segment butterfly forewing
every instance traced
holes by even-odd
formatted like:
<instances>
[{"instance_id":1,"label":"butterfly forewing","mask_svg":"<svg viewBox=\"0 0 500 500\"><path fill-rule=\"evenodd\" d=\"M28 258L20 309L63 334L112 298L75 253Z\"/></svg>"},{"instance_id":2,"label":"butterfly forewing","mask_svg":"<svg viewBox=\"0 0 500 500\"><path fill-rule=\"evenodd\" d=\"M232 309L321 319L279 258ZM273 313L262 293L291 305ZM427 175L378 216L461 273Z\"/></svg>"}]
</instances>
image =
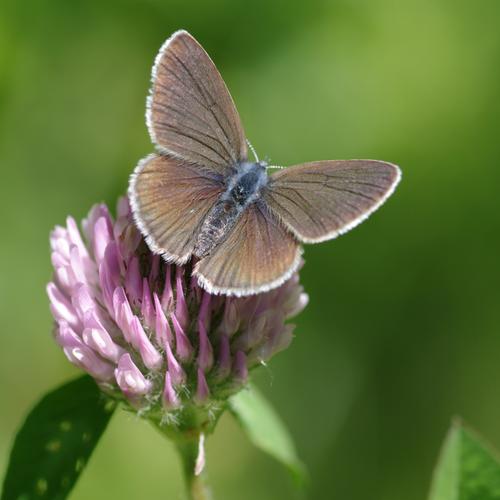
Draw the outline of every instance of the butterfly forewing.
<instances>
[{"instance_id":1,"label":"butterfly forewing","mask_svg":"<svg viewBox=\"0 0 500 500\"><path fill-rule=\"evenodd\" d=\"M331 239L352 228L363 220L381 205L392 192L400 178L399 168L389 163L372 160L340 160L313 162L294 166L278 171L270 177L268 186L262 195L270 208L301 242L314 243Z\"/></svg>"},{"instance_id":2,"label":"butterfly forewing","mask_svg":"<svg viewBox=\"0 0 500 500\"><path fill-rule=\"evenodd\" d=\"M163 255L166 260L180 264L185 263L192 254L199 228L205 216L223 190L223 186L221 177L178 159L155 155L151 155L141 162L132 176L129 189L129 195L135 220L152 251Z\"/></svg>"},{"instance_id":3,"label":"butterfly forewing","mask_svg":"<svg viewBox=\"0 0 500 500\"><path fill-rule=\"evenodd\" d=\"M223 242L209 255L201 260L196 264L194 273L203 287L211 293L220 293L232 295L248 295L267 291L278 286L288 279L297 268L299 264L301 251L298 242L270 212L262 202L257 202L249 206L240 217Z\"/></svg>"},{"instance_id":4,"label":"butterfly forewing","mask_svg":"<svg viewBox=\"0 0 500 500\"><path fill-rule=\"evenodd\" d=\"M203 167L213 169L227 176L238 161L246 159L247 155L246 139L240 119L230 94L220 74L209 56L197 41L186 31L178 31L165 43L157 57L153 70L152 87L148 102L147 121L152 140L161 150Z\"/></svg>"}]
</instances>

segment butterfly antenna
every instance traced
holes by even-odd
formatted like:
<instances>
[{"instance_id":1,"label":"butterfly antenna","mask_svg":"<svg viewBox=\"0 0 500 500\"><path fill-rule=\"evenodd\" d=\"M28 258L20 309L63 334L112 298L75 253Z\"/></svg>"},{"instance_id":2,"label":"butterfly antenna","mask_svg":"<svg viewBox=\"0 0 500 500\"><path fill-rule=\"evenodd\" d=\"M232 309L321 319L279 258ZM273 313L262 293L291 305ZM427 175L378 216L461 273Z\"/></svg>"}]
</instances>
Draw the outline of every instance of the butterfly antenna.
<instances>
[{"instance_id":1,"label":"butterfly antenna","mask_svg":"<svg viewBox=\"0 0 500 500\"><path fill-rule=\"evenodd\" d=\"M248 139L246 139L246 141L249 147L252 152L255 159L258 164L259 160L259 159L257 154L254 148Z\"/></svg>"},{"instance_id":2,"label":"butterfly antenna","mask_svg":"<svg viewBox=\"0 0 500 500\"><path fill-rule=\"evenodd\" d=\"M287 168L283 166L273 165L269 165L265 168L270 169L285 169Z\"/></svg>"}]
</instances>

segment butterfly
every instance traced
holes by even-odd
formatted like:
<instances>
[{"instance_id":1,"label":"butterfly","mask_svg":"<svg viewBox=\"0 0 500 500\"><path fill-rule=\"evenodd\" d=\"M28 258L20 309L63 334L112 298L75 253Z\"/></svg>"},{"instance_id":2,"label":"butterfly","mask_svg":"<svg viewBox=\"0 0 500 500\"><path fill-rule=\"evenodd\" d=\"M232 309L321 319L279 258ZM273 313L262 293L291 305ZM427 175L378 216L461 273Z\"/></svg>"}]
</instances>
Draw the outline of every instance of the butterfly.
<instances>
[{"instance_id":1,"label":"butterfly","mask_svg":"<svg viewBox=\"0 0 500 500\"><path fill-rule=\"evenodd\" d=\"M152 69L152 86L147 103L146 122L157 152L141 160L130 178L129 197L135 222L153 253L160 254L168 262L182 265L193 259L193 274L208 293L241 296L256 294L276 288L290 278L301 262L302 243L316 243L332 239L358 225L383 203L394 190L401 177L399 168L391 163L372 160L315 161L285 168L268 175L269 167L265 161L249 160L249 144L232 98L218 70L201 45L187 31L181 30L174 33L161 47Z\"/></svg>"}]
</instances>

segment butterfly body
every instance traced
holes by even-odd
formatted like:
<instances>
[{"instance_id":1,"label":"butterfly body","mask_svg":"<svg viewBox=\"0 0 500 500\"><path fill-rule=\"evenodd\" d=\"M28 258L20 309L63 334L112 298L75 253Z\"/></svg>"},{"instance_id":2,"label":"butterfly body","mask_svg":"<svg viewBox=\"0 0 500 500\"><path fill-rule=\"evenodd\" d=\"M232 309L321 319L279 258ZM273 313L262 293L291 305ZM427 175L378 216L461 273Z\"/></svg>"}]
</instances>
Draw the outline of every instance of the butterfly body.
<instances>
[{"instance_id":1,"label":"butterfly body","mask_svg":"<svg viewBox=\"0 0 500 500\"><path fill-rule=\"evenodd\" d=\"M202 223L197 237L197 241L193 253L196 257L201 258L207 256L216 246L222 242L243 212L249 205L257 201L260 196L261 189L267 184L266 166L264 162L253 163L247 162L242 162L236 165L234 174L228 179L225 190L208 213Z\"/></svg>"},{"instance_id":2,"label":"butterfly body","mask_svg":"<svg viewBox=\"0 0 500 500\"><path fill-rule=\"evenodd\" d=\"M279 286L292 276L301 263L302 243L317 243L335 238L362 222L390 196L401 177L399 168L391 163L374 160L332 160L311 162L284 168L268 176L266 162L248 162L247 140L236 107L220 74L211 59L198 42L186 31L181 30L173 34L163 45L153 66L151 94L148 98L146 115L149 132L158 152L143 159L136 168L130 179L129 196L135 221L152 251L161 255L167 261L182 265L196 257L193 274L209 293L242 296L264 292Z\"/></svg>"}]
</instances>

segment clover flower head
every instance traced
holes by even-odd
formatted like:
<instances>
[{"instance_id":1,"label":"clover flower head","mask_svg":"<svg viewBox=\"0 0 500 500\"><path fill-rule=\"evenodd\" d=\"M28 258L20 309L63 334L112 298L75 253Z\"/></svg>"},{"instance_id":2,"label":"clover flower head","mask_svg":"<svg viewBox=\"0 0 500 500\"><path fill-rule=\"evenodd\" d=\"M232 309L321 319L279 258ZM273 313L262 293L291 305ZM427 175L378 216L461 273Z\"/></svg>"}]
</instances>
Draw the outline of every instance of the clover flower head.
<instances>
[{"instance_id":1,"label":"clover flower head","mask_svg":"<svg viewBox=\"0 0 500 500\"><path fill-rule=\"evenodd\" d=\"M51 310L55 320L55 338L70 361L90 374L106 393L124 402L143 416L179 426L196 410L204 409L207 421L216 414L222 402L246 385L249 371L288 346L292 338L293 326L285 322L304 308L308 299L301 286L297 273L281 287L269 292L242 298L211 295L200 287L191 275L190 264L179 266L167 263L149 250L133 221L128 198L119 199L115 221L104 204L94 206L82 224L83 236L73 218L68 217L66 227L55 227L50 238L54 277L47 287Z\"/></svg>"}]
</instances>

